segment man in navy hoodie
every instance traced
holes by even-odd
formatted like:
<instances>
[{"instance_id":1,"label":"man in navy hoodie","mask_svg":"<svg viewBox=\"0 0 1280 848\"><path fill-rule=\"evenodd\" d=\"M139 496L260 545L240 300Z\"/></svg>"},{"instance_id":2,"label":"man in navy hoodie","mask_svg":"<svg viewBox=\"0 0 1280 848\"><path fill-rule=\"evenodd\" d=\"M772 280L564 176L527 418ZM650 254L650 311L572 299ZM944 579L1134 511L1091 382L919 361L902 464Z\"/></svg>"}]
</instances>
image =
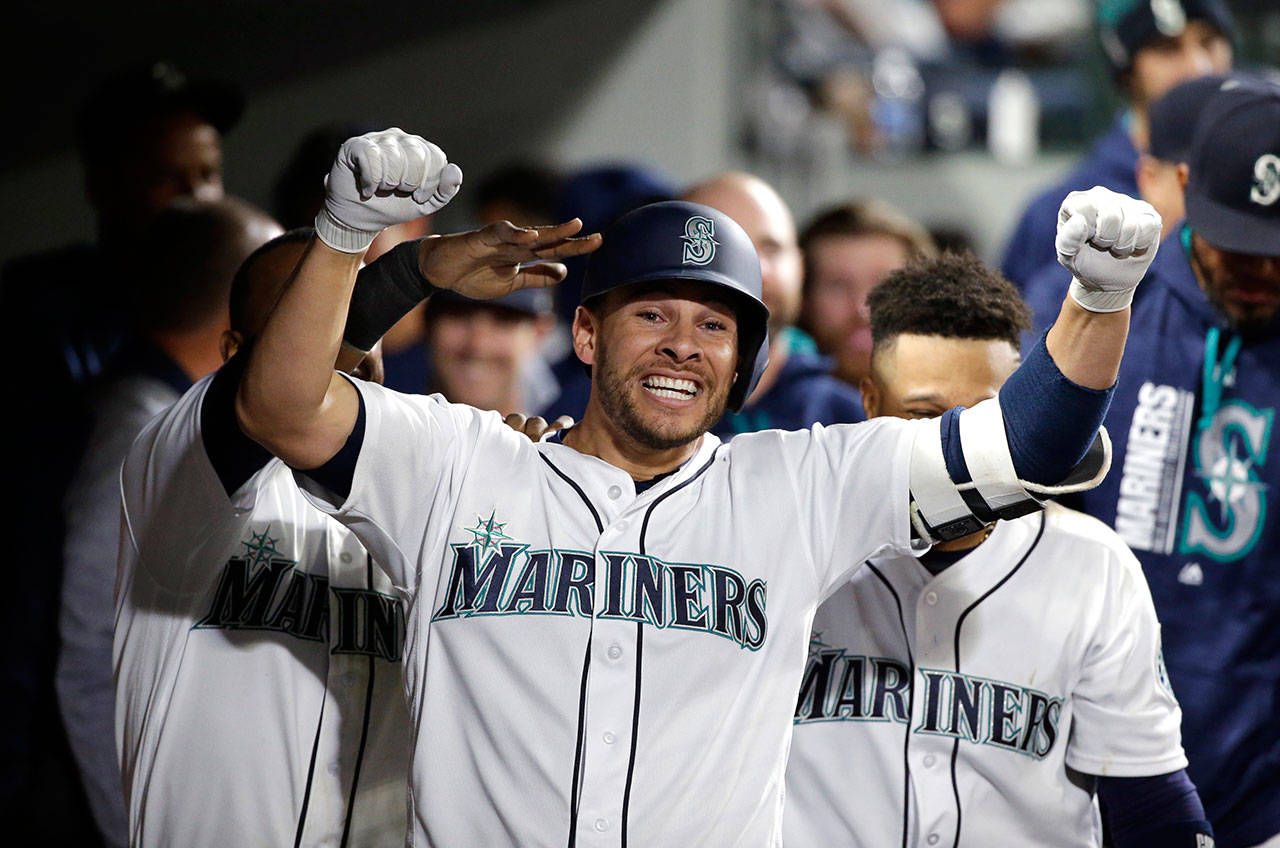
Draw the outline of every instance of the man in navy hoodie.
<instances>
[{"instance_id":1,"label":"man in navy hoodie","mask_svg":"<svg viewBox=\"0 0 1280 848\"><path fill-rule=\"evenodd\" d=\"M1280 489L1280 463L1271 440L1280 396L1280 86L1244 82L1217 93L1208 104L1192 144L1186 193L1186 221L1171 233L1150 270L1145 299L1135 303L1128 345L1106 424L1116 447L1113 468L1103 485L1083 497L1085 510L1113 525L1142 561L1162 625L1168 673L1184 712L1183 733L1190 769L1221 846L1280 846L1280 726L1275 719L1280 691L1280 522L1270 501Z\"/></svg>"},{"instance_id":2,"label":"man in navy hoodie","mask_svg":"<svg viewBox=\"0 0 1280 848\"><path fill-rule=\"evenodd\" d=\"M1088 154L1063 180L1035 197L1026 208L1011 238L1001 267L1003 274L1030 298L1029 282L1048 266L1057 267L1053 247L1059 206L1068 192L1100 186L1136 197L1139 193L1134 173L1140 151L1146 150L1148 132L1147 111L1150 104L1181 81L1212 73L1223 73L1231 69L1235 26L1224 0L1103 0L1098 5L1099 35L1109 69L1129 106L1119 114L1110 129L1096 141Z\"/></svg>"}]
</instances>

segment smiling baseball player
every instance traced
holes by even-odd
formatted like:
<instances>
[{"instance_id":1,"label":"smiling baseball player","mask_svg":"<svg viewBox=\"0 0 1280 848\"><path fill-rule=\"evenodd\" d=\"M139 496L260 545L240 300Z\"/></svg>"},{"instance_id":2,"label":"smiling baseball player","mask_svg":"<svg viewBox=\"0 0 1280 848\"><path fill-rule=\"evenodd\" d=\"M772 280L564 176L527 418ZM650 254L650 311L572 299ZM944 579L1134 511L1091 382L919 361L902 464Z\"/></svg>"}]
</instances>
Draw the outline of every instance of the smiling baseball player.
<instances>
[{"instance_id":1,"label":"smiling baseball player","mask_svg":"<svg viewBox=\"0 0 1280 848\"><path fill-rule=\"evenodd\" d=\"M573 331L575 351L592 373L592 395L581 422L561 437L530 444L494 414L352 382L332 371L361 254L379 228L419 213L445 163L423 140L392 130L348 141L329 175L327 207L317 220L318 238L252 352L236 406L243 429L293 466L314 498L362 537L409 605L407 673L412 711L419 728L412 771L413 845L766 845L780 842L784 763L813 614L819 600L870 556L914 548L965 535L995 517L1028 511L1070 478L1093 482L1107 463L1090 452L1128 327L1125 303L1150 259L1160 222L1146 204L1109 194L1069 199L1060 245L1079 277L1058 325L996 400L921 423L889 419L796 432L766 431L723 444L705 432L726 408L739 408L765 366L767 312L760 299L760 265L747 236L731 219L707 207L675 201L641 207L612 226L589 260ZM417 265L429 284L481 298L561 279L565 269L550 259L595 250L600 237L571 240L579 223L528 231L505 225L422 241ZM399 302L379 325L385 327L413 297L355 287L358 302ZM378 336L379 324L348 329L346 340L359 348Z\"/></svg>"},{"instance_id":2,"label":"smiling baseball player","mask_svg":"<svg viewBox=\"0 0 1280 848\"><path fill-rule=\"evenodd\" d=\"M786 845L1101 846L1096 792L1107 808L1114 846L1205 846L1213 834L1186 772L1179 731L1181 714L1164 674L1155 609L1138 563L1114 531L1089 517L1051 503L1044 511L990 525L967 537L937 546L921 557L875 557L817 610L798 704L788 770L784 832ZM871 375L862 384L869 414L925 418L994 397L1019 362L1019 333L1029 326L1029 313L1014 287L972 258L949 255L895 272L870 297L873 343Z\"/></svg>"}]
</instances>

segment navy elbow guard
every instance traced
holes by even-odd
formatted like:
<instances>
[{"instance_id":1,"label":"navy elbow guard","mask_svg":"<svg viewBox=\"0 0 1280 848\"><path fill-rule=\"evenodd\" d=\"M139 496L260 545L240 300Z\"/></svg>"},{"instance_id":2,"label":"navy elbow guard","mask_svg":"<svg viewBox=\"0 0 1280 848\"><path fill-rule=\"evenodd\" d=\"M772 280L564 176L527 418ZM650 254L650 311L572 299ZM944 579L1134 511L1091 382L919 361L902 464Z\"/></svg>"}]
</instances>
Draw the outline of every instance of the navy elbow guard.
<instances>
[{"instance_id":1,"label":"navy elbow guard","mask_svg":"<svg viewBox=\"0 0 1280 848\"><path fill-rule=\"evenodd\" d=\"M344 343L365 353L371 350L389 329L435 290L419 270L417 258L420 239L401 243L359 271L352 296L343 337Z\"/></svg>"}]
</instances>

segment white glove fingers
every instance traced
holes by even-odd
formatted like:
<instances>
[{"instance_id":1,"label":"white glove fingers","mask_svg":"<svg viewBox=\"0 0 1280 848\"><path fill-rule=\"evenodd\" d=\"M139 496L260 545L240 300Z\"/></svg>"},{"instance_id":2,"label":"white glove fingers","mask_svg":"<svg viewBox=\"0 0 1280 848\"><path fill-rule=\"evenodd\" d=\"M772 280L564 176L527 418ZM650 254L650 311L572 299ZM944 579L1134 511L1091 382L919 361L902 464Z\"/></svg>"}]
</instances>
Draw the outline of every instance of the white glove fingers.
<instances>
[{"instance_id":1,"label":"white glove fingers","mask_svg":"<svg viewBox=\"0 0 1280 848\"><path fill-rule=\"evenodd\" d=\"M1124 225L1124 218L1123 207L1116 203L1112 202L1098 205L1093 235L1088 239L1094 245L1103 249L1112 248L1121 238Z\"/></svg>"},{"instance_id":2,"label":"white glove fingers","mask_svg":"<svg viewBox=\"0 0 1280 848\"><path fill-rule=\"evenodd\" d=\"M455 163L446 163L440 173L439 180L426 204L432 212L437 211L448 203L459 191L463 177L461 169Z\"/></svg>"},{"instance_id":3,"label":"white glove fingers","mask_svg":"<svg viewBox=\"0 0 1280 848\"><path fill-rule=\"evenodd\" d=\"M1074 216L1083 216L1088 223L1091 230L1095 227L1097 204L1095 196L1091 195L1092 189L1088 192L1078 191L1070 192L1064 199L1059 212L1059 224L1064 223Z\"/></svg>"},{"instance_id":4,"label":"white glove fingers","mask_svg":"<svg viewBox=\"0 0 1280 848\"><path fill-rule=\"evenodd\" d=\"M1058 254L1067 257L1073 257L1078 253L1092 231L1092 226L1087 217L1081 214L1074 214L1059 225L1055 243L1055 248Z\"/></svg>"},{"instance_id":5,"label":"white glove fingers","mask_svg":"<svg viewBox=\"0 0 1280 848\"><path fill-rule=\"evenodd\" d=\"M361 198L366 200L373 196L382 182L383 164L381 153L375 145L362 138L348 142L347 152Z\"/></svg>"}]
</instances>

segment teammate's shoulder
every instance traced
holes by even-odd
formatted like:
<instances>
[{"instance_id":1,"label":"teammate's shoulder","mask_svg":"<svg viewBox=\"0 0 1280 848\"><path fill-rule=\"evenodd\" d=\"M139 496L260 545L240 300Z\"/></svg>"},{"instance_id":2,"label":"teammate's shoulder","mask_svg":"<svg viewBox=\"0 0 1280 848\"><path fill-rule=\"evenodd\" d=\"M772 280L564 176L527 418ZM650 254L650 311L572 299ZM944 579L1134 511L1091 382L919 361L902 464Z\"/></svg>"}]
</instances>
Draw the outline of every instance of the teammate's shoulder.
<instances>
[{"instance_id":1,"label":"teammate's shoulder","mask_svg":"<svg viewBox=\"0 0 1280 848\"><path fill-rule=\"evenodd\" d=\"M1046 536L1068 542L1078 549L1092 548L1112 553L1114 559L1137 566L1137 561L1128 546L1114 529L1095 517L1074 509L1069 508L1055 502L1045 504Z\"/></svg>"}]
</instances>

